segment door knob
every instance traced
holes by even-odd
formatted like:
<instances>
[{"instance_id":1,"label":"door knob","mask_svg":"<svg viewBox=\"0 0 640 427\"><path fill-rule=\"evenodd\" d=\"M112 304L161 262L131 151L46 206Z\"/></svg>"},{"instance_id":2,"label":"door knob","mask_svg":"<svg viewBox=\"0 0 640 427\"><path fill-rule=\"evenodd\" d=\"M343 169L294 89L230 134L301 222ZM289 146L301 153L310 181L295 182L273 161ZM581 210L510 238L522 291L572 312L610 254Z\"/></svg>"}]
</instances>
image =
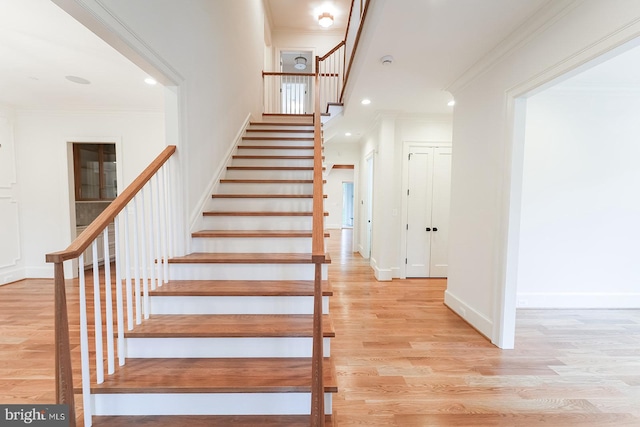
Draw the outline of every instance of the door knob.
<instances>
[{"instance_id":1,"label":"door knob","mask_svg":"<svg viewBox=\"0 0 640 427\"><path fill-rule=\"evenodd\" d=\"M427 231L431 231L431 228L427 227L426 230Z\"/></svg>"},{"instance_id":2,"label":"door knob","mask_svg":"<svg viewBox=\"0 0 640 427\"><path fill-rule=\"evenodd\" d=\"M433 230L434 232L439 230L437 229L439 228L434 227Z\"/></svg>"}]
</instances>

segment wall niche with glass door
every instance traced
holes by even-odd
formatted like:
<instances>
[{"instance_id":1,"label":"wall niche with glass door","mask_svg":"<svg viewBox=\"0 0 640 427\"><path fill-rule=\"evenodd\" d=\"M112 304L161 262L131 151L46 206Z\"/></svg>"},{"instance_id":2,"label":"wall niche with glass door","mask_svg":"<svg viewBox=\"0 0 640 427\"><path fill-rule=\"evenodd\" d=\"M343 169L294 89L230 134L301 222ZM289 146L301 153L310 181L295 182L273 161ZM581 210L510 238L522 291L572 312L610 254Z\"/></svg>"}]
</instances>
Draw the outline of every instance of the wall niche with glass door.
<instances>
[{"instance_id":1,"label":"wall niche with glass door","mask_svg":"<svg viewBox=\"0 0 640 427\"><path fill-rule=\"evenodd\" d=\"M116 159L116 153L115 144L73 143L73 149L74 159L75 201L112 201L117 196Z\"/></svg>"},{"instance_id":2,"label":"wall niche with glass door","mask_svg":"<svg viewBox=\"0 0 640 427\"><path fill-rule=\"evenodd\" d=\"M76 220L76 237L117 197L116 151L115 143L73 143L74 179ZM114 232L113 223L108 226L110 253L112 258L114 253ZM104 263L102 234L98 238L98 263ZM91 250L86 250L84 260L84 267L90 267L93 262L93 255Z\"/></svg>"}]
</instances>

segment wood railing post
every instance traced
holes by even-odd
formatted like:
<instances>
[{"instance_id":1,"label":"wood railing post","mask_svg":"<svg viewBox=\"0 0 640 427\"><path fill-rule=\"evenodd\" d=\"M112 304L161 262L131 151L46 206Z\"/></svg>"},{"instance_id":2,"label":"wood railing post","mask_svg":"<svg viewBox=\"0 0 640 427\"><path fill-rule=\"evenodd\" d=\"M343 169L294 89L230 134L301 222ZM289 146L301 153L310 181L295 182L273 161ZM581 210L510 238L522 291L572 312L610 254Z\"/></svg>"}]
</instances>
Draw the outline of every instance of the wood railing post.
<instances>
[{"instance_id":1,"label":"wood railing post","mask_svg":"<svg viewBox=\"0 0 640 427\"><path fill-rule=\"evenodd\" d=\"M311 427L323 427L325 418L324 401L323 370L323 341L322 318L322 263L315 263L314 305L313 332L312 382L312 394Z\"/></svg>"},{"instance_id":2,"label":"wood railing post","mask_svg":"<svg viewBox=\"0 0 640 427\"><path fill-rule=\"evenodd\" d=\"M69 337L69 330L63 262L58 260L54 265L54 303L55 317L54 321L55 335L55 370L56 392L56 403L61 404L68 405L68 409L69 423L70 427L75 427L76 424L71 357Z\"/></svg>"}]
</instances>

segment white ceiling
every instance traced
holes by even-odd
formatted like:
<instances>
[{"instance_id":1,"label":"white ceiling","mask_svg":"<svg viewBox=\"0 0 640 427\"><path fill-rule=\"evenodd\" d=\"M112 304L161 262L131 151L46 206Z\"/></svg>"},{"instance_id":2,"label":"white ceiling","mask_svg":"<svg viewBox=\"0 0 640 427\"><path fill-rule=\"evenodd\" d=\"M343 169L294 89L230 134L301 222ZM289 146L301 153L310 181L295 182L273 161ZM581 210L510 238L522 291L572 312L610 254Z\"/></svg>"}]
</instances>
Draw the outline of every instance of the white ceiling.
<instances>
[{"instance_id":1,"label":"white ceiling","mask_svg":"<svg viewBox=\"0 0 640 427\"><path fill-rule=\"evenodd\" d=\"M350 77L350 95L344 115L329 126L335 141L349 140L342 135L347 131L354 133L353 140L367 129L376 113L383 112L407 112L417 114L451 114L452 108L446 105L452 96L443 90L538 10L555 0L375 0L376 7L370 17L369 28L358 50L359 71ZM49 0L0 0L0 104L26 108L143 110L161 111L163 107L163 92L160 85L149 86L144 83L145 73L76 21ZM307 33L333 31L344 35L351 0L264 0L273 31L295 31ZM603 85L615 83L621 86L640 85L640 49L633 50L593 69L590 74L581 74L563 84ZM317 10L325 4L331 4L336 24L328 30L320 28L317 23ZM68 75L79 76L92 82L88 85L75 84L65 79ZM382 55L393 55L394 63L384 67L380 62ZM365 108L359 101L365 97L371 98L372 104Z\"/></svg>"},{"instance_id":2,"label":"white ceiling","mask_svg":"<svg viewBox=\"0 0 640 427\"><path fill-rule=\"evenodd\" d=\"M0 0L0 104L20 108L132 110L163 111L163 91L161 85L151 86L144 83L145 73L49 0ZM68 81L64 76L76 76L89 80L91 84L79 84Z\"/></svg>"}]
</instances>

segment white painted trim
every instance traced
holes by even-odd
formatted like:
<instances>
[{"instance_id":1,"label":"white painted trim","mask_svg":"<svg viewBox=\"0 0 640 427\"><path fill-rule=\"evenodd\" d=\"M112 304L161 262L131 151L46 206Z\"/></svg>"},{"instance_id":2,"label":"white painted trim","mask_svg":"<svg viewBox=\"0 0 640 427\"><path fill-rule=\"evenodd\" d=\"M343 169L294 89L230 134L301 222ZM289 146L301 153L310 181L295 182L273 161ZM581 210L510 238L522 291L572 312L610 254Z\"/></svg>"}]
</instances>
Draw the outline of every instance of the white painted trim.
<instances>
[{"instance_id":1,"label":"white painted trim","mask_svg":"<svg viewBox=\"0 0 640 427\"><path fill-rule=\"evenodd\" d=\"M189 222L191 232L200 230L203 226L203 217L202 213L206 210L206 205L211 201L211 197L215 192L221 178L223 178L226 171L226 167L230 165L232 160L232 156L236 153L237 147L242 141L242 137L249 125L251 118L251 114L248 114L236 135L234 139L234 143L230 145L225 156L224 162L220 162L216 171L212 174L212 178L201 197L199 201L196 205L196 209L192 211Z\"/></svg>"},{"instance_id":2,"label":"white painted trim","mask_svg":"<svg viewBox=\"0 0 640 427\"><path fill-rule=\"evenodd\" d=\"M590 65L590 61L600 61L618 54L640 44L640 18L636 18L626 25L608 34L567 58L554 64L532 77L512 87L505 95L505 114L507 122L504 158L503 178L499 190L503 197L501 201L500 213L496 218L497 241L502 242L497 248L496 261L498 274L496 278L496 300L494 306L495 329L491 335L493 343L502 348L512 348L515 340L515 321L519 233L520 211L514 209L515 202L521 198L522 184L518 184L523 172L522 160L515 156L522 156L524 139L518 133L523 131L521 122L524 111L518 111L521 105L517 98L527 97L548 88L559 78L574 74Z\"/></svg>"},{"instance_id":3,"label":"white painted trim","mask_svg":"<svg viewBox=\"0 0 640 427\"><path fill-rule=\"evenodd\" d=\"M26 278L54 278L54 269L53 264L48 264L47 266L41 267L27 267L24 269Z\"/></svg>"},{"instance_id":4,"label":"white painted trim","mask_svg":"<svg viewBox=\"0 0 640 427\"><path fill-rule=\"evenodd\" d=\"M176 69L120 19L100 0L51 0L56 4L126 57L165 86L170 85L178 85L185 80Z\"/></svg>"},{"instance_id":5,"label":"white painted trim","mask_svg":"<svg viewBox=\"0 0 640 427\"><path fill-rule=\"evenodd\" d=\"M370 265L373 269L376 280L381 281L390 281L393 279L392 270L391 268L387 269L380 268L377 264L377 260L371 256L370 261Z\"/></svg>"},{"instance_id":6,"label":"white painted trim","mask_svg":"<svg viewBox=\"0 0 640 427\"><path fill-rule=\"evenodd\" d=\"M481 333L487 337L491 337L493 326L491 320L475 310L468 304L447 290L445 294L444 304Z\"/></svg>"},{"instance_id":7,"label":"white painted trim","mask_svg":"<svg viewBox=\"0 0 640 427\"><path fill-rule=\"evenodd\" d=\"M516 51L536 37L584 1L582 0L554 0L548 2L544 5L526 22L521 25L505 39L496 46L480 60L474 64L461 75L445 87L445 90L454 94L465 88L469 84L479 76L488 71L496 65L504 58Z\"/></svg>"},{"instance_id":8,"label":"white painted trim","mask_svg":"<svg viewBox=\"0 0 640 427\"><path fill-rule=\"evenodd\" d=\"M592 292L588 293L570 292L554 293L551 292L547 293L519 293L517 296L517 308L563 309L636 309L640 308L640 293L620 293Z\"/></svg>"},{"instance_id":9,"label":"white painted trim","mask_svg":"<svg viewBox=\"0 0 640 427\"><path fill-rule=\"evenodd\" d=\"M21 267L17 267L11 268L4 269L0 275L0 286L18 281L27 278L25 273L25 269Z\"/></svg>"},{"instance_id":10,"label":"white painted trim","mask_svg":"<svg viewBox=\"0 0 640 427\"><path fill-rule=\"evenodd\" d=\"M17 226L17 241L13 243L15 243L17 247L17 253L17 257L14 256L12 262L4 265L0 265L0 271L6 268L15 267L17 266L22 257L21 240L21 233L20 208L18 202L11 194L7 196L0 196L0 200L6 200L9 205L15 205L15 223ZM1 243L6 245L6 242Z\"/></svg>"}]
</instances>

